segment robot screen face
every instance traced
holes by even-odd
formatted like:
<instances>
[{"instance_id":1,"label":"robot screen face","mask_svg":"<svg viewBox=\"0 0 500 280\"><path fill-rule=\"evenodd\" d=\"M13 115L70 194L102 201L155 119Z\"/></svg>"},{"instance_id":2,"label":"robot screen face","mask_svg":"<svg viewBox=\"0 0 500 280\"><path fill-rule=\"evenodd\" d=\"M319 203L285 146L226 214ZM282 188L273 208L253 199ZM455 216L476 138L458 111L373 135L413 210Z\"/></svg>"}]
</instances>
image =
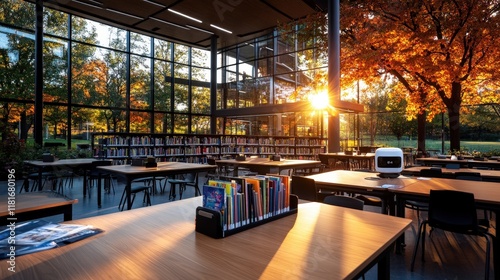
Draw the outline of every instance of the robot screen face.
<instances>
[{"instance_id":1,"label":"robot screen face","mask_svg":"<svg viewBox=\"0 0 500 280\"><path fill-rule=\"evenodd\" d=\"M402 162L401 157L395 156L381 156L377 158L377 166L380 168L398 168L402 167Z\"/></svg>"}]
</instances>

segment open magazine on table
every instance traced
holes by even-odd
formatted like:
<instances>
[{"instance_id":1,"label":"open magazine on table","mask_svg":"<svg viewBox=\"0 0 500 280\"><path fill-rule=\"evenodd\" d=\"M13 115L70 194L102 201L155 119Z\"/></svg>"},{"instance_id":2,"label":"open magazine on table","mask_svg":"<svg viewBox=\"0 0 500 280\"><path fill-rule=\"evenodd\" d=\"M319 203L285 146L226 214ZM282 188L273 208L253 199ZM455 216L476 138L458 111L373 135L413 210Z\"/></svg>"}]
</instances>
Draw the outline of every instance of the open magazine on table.
<instances>
[{"instance_id":1,"label":"open magazine on table","mask_svg":"<svg viewBox=\"0 0 500 280\"><path fill-rule=\"evenodd\" d=\"M88 225L66 224L53 223L40 220L35 220L16 225L14 228L8 226L0 231L0 259L9 258L13 253L18 256L35 252L49 249L68 244L96 234L103 231Z\"/></svg>"}]
</instances>

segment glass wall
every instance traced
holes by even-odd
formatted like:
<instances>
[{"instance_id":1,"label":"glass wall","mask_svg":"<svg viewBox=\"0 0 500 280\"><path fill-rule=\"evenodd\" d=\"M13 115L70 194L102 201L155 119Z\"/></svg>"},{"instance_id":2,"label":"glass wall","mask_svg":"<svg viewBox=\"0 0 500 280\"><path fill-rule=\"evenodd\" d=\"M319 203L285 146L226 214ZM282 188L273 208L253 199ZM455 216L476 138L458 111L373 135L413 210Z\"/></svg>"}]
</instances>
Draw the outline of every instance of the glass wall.
<instances>
[{"instance_id":1,"label":"glass wall","mask_svg":"<svg viewBox=\"0 0 500 280\"><path fill-rule=\"evenodd\" d=\"M210 52L150 37L50 9L44 7L43 66L43 94L44 108L43 113L44 141L65 141L72 138L72 146L87 140L90 133L99 131L162 133L208 133L210 129ZM35 13L34 4L19 0L4 0L0 4L0 132L3 138L10 134L29 140L33 138L34 109Z\"/></svg>"},{"instance_id":2,"label":"glass wall","mask_svg":"<svg viewBox=\"0 0 500 280\"><path fill-rule=\"evenodd\" d=\"M217 99L218 109L241 109L248 108L247 114L252 115L251 108L268 106L271 110L258 117L247 117L243 116L227 117L225 121L219 123L224 126L218 129L227 134L261 135L298 136L314 136L326 137L324 121L314 109L309 107L305 108L303 112L296 112L296 106L281 114L276 114L269 105L277 104L284 105L309 100L309 95L319 92L318 83L314 78L320 73L326 73L327 65L323 59L314 56L314 44L299 44L292 38L282 38L276 31L275 33L249 41L240 45L222 50L218 55L218 80Z\"/></svg>"}]
</instances>

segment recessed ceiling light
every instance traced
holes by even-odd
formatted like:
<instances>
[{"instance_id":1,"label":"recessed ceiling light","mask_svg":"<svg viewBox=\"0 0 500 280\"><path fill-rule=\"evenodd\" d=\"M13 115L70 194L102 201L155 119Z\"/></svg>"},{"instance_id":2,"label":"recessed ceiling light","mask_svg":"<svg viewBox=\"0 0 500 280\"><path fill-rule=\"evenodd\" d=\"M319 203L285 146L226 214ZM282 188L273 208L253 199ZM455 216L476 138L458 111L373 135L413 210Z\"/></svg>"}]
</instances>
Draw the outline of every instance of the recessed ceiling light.
<instances>
[{"instance_id":1,"label":"recessed ceiling light","mask_svg":"<svg viewBox=\"0 0 500 280\"><path fill-rule=\"evenodd\" d=\"M220 30L226 32L230 34L232 34L232 32L221 27L217 26L213 24L210 24L210 26Z\"/></svg>"},{"instance_id":2,"label":"recessed ceiling light","mask_svg":"<svg viewBox=\"0 0 500 280\"><path fill-rule=\"evenodd\" d=\"M183 26L170 22L160 19L154 17L150 17L150 19L163 23L174 26L180 28L187 30L189 30L189 28Z\"/></svg>"},{"instance_id":3,"label":"recessed ceiling light","mask_svg":"<svg viewBox=\"0 0 500 280\"><path fill-rule=\"evenodd\" d=\"M80 1L77 0L73 0L73 2L83 5L95 8L102 8L100 7L102 4L98 2L92 1L92 2L97 4L93 4Z\"/></svg>"},{"instance_id":4,"label":"recessed ceiling light","mask_svg":"<svg viewBox=\"0 0 500 280\"><path fill-rule=\"evenodd\" d=\"M186 25L187 28L188 26L188 28L196 30L210 34L214 34L214 33L208 30L207 30L193 26L189 25Z\"/></svg>"},{"instance_id":5,"label":"recessed ceiling light","mask_svg":"<svg viewBox=\"0 0 500 280\"><path fill-rule=\"evenodd\" d=\"M134 15L124 12L123 12L109 8L106 8L106 10L112 12L122 15L134 18L141 20L145 19L144 18Z\"/></svg>"},{"instance_id":6,"label":"recessed ceiling light","mask_svg":"<svg viewBox=\"0 0 500 280\"><path fill-rule=\"evenodd\" d=\"M145 2L158 6L162 8L165 8L166 6L162 4L152 1L148 0L142 0Z\"/></svg>"},{"instance_id":7,"label":"recessed ceiling light","mask_svg":"<svg viewBox=\"0 0 500 280\"><path fill-rule=\"evenodd\" d=\"M173 9L169 9L167 10L171 12L187 18L197 22L202 23L202 21L198 19L192 17L182 13L174 10Z\"/></svg>"}]
</instances>

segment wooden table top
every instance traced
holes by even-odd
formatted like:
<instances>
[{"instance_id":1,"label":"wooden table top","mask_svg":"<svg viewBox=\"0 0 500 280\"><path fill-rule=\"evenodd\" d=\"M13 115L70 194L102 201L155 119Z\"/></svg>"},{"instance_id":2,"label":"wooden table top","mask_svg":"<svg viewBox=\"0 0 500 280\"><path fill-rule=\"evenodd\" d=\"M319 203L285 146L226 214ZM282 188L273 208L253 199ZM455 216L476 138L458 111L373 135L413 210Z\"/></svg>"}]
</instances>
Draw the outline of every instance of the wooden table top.
<instances>
[{"instance_id":1,"label":"wooden table top","mask_svg":"<svg viewBox=\"0 0 500 280\"><path fill-rule=\"evenodd\" d=\"M429 164L435 163L436 164L446 164L451 163L468 164L472 163L476 166L485 165L490 165L499 166L500 168L500 161L496 159L490 160L474 160L473 158L465 159L457 160L459 159L453 160L450 158L440 158L432 157L430 158L416 158L416 161L419 162Z\"/></svg>"},{"instance_id":2,"label":"wooden table top","mask_svg":"<svg viewBox=\"0 0 500 280\"><path fill-rule=\"evenodd\" d=\"M401 175L397 178L381 178L377 176L377 173L371 172L352 171L344 170L337 170L308 176L306 177L314 179L317 185L326 186L330 185L333 186L341 186L353 188L363 189L386 190L385 186L389 186L393 185L400 186L406 186L416 182L417 180L411 177Z\"/></svg>"},{"instance_id":3,"label":"wooden table top","mask_svg":"<svg viewBox=\"0 0 500 280\"><path fill-rule=\"evenodd\" d=\"M351 279L392 244L410 224L411 220L364 211L355 210L318 203L307 203L299 205L298 213L236 234L222 239L214 239L195 231L195 207L201 205L201 196L189 199L69 222L76 224L89 224L104 230L104 232L69 245L16 258L16 273L10 273L7 261L0 262L0 278L19 279L87 279L95 278L108 279L120 278L135 279L279 279Z\"/></svg>"},{"instance_id":4,"label":"wooden table top","mask_svg":"<svg viewBox=\"0 0 500 280\"><path fill-rule=\"evenodd\" d=\"M320 155L325 155L331 158L344 159L374 159L375 157L375 153L359 154L354 155L350 155L335 153L323 153Z\"/></svg>"},{"instance_id":5,"label":"wooden table top","mask_svg":"<svg viewBox=\"0 0 500 280\"><path fill-rule=\"evenodd\" d=\"M423 196L429 196L431 190L454 190L473 193L475 200L479 203L500 206L500 186L498 182L473 181L442 178L423 178L417 180L415 183L408 185L401 189L390 190L396 194L409 194Z\"/></svg>"},{"instance_id":6,"label":"wooden table top","mask_svg":"<svg viewBox=\"0 0 500 280\"><path fill-rule=\"evenodd\" d=\"M254 165L262 166L283 167L291 167L309 165L315 166L321 164L321 162L316 160L307 160L283 159L279 161L273 161L268 158L248 158L244 161L238 161L234 159L226 159L216 160L216 163L224 164L239 165L249 165L247 166Z\"/></svg>"},{"instance_id":7,"label":"wooden table top","mask_svg":"<svg viewBox=\"0 0 500 280\"><path fill-rule=\"evenodd\" d=\"M69 199L60 195L56 194L52 192L31 192L29 193L15 194L15 208L14 212L18 214L20 213L38 210L47 208L60 206L77 203L79 199ZM0 210L0 217L9 216L9 212L7 207L2 207ZM1 195L0 200L3 204L7 205L8 197L7 195Z\"/></svg>"},{"instance_id":8,"label":"wooden table top","mask_svg":"<svg viewBox=\"0 0 500 280\"><path fill-rule=\"evenodd\" d=\"M62 159L56 160L52 162L45 162L41 160L28 160L23 163L28 164L34 166L62 166L67 165L65 166L81 165L92 164L92 162L99 161L103 161L101 160L103 159L88 158L79 158L75 159ZM107 160L108 159L104 159L103 160Z\"/></svg>"},{"instance_id":9,"label":"wooden table top","mask_svg":"<svg viewBox=\"0 0 500 280\"><path fill-rule=\"evenodd\" d=\"M441 169L443 173L454 174L457 172L473 172L480 173L482 177L487 177L496 178L500 179L500 170L486 170L482 169L464 168L455 169L445 168L439 168ZM431 167L427 166L415 166L413 167L405 168L402 172L402 173L406 173L412 175L418 175L422 169L428 169Z\"/></svg>"},{"instance_id":10,"label":"wooden table top","mask_svg":"<svg viewBox=\"0 0 500 280\"><path fill-rule=\"evenodd\" d=\"M157 167L147 168L143 166L120 165L106 166L100 166L96 168L98 169L116 174L127 175L139 175L152 176L156 174L169 174L167 173L178 174L180 171L188 173L191 172L196 172L205 170L209 170L217 168L217 166L213 165L191 163L177 162L158 162Z\"/></svg>"}]
</instances>

